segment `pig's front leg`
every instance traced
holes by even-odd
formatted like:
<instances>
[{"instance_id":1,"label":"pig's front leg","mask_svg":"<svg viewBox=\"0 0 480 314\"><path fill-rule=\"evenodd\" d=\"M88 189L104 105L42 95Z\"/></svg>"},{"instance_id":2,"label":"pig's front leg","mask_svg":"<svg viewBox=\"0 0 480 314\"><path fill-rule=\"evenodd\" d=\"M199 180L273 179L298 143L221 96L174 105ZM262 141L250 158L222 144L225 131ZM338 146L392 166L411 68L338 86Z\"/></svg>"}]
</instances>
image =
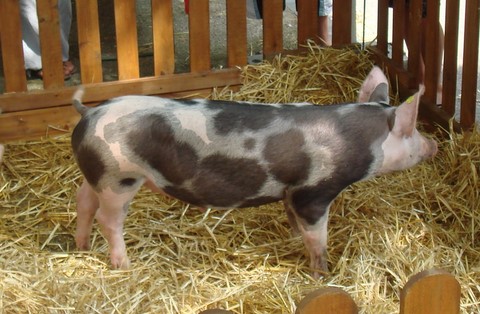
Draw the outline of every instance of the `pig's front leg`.
<instances>
[{"instance_id":1,"label":"pig's front leg","mask_svg":"<svg viewBox=\"0 0 480 314\"><path fill-rule=\"evenodd\" d=\"M99 207L99 202L98 198L96 194L87 181L85 180L79 189L78 189L76 198L77 204L77 225L75 238L77 247L80 250L90 250L90 234L91 234L94 217L96 212Z\"/></svg>"},{"instance_id":2,"label":"pig's front leg","mask_svg":"<svg viewBox=\"0 0 480 314\"><path fill-rule=\"evenodd\" d=\"M327 233L328 217L328 208L324 214L315 224L311 225L305 222L299 223L299 228L302 235L303 241L310 255L310 266L313 271L313 276L316 280L322 275L328 274L327 249L328 231Z\"/></svg>"},{"instance_id":3,"label":"pig's front leg","mask_svg":"<svg viewBox=\"0 0 480 314\"><path fill-rule=\"evenodd\" d=\"M328 273L327 253L327 245L328 235L327 231L329 207L332 200L336 194L329 195L329 193L321 190L305 188L286 193L284 201L287 215L290 209L291 218L289 217L290 224L296 226L301 234L305 245L310 256L310 266L313 272L314 278L318 279L320 276Z\"/></svg>"}]
</instances>

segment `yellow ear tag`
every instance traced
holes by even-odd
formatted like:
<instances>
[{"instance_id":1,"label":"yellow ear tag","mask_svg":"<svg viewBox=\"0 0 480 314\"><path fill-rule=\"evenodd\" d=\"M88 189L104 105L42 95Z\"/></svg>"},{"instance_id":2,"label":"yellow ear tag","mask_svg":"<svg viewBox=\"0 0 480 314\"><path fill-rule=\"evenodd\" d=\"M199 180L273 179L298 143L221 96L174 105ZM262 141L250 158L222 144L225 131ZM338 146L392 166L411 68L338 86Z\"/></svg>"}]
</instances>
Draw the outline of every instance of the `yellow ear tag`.
<instances>
[{"instance_id":1,"label":"yellow ear tag","mask_svg":"<svg viewBox=\"0 0 480 314\"><path fill-rule=\"evenodd\" d=\"M405 102L408 104L412 103L414 99L414 95L413 95L409 97Z\"/></svg>"}]
</instances>

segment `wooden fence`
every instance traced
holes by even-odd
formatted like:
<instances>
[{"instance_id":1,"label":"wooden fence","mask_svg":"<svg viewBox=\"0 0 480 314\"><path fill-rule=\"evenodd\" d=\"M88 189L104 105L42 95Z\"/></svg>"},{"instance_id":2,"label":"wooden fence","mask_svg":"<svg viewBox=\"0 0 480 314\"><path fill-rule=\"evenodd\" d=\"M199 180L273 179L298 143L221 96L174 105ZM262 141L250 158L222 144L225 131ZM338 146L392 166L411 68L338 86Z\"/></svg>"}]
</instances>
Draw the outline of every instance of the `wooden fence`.
<instances>
[{"instance_id":1,"label":"wooden fence","mask_svg":"<svg viewBox=\"0 0 480 314\"><path fill-rule=\"evenodd\" d=\"M460 312L460 296L461 292L460 285L453 275L441 270L434 269L421 272L410 278L400 294L400 314L456 314ZM305 296L299 303L295 313L298 314L354 314L359 312L359 308L349 294L340 288L330 287L326 287L314 291ZM200 312L200 314L233 314L233 312L220 309L211 309Z\"/></svg>"},{"instance_id":2,"label":"wooden fence","mask_svg":"<svg viewBox=\"0 0 480 314\"><path fill-rule=\"evenodd\" d=\"M149 77L140 77L135 5L135 0L114 0L114 6L118 70L118 81L104 82L101 54L98 0L76 0L76 10L81 79L87 90L85 102L94 103L125 94L153 94L169 96L187 95L195 92L201 95L207 93L214 87L233 86L241 84L238 67L247 64L246 3L239 0L226 0L228 68L212 71L210 61L209 0L190 1L189 26L190 73L175 74L172 0L151 0L152 10L152 19L141 23L151 23L153 35L154 75ZM0 96L0 142L33 138L61 131L69 132L78 120L78 115L69 104L75 87L66 87L63 78L57 0L37 0L43 65L43 90L28 91L24 68L19 5L17 0L0 0L0 42L5 90ZM458 8L459 0L449 0L445 33L445 50L443 103L439 109L434 99L436 77L434 48L438 40L438 22L439 0L428 0L428 23L426 69L426 93L421 111L428 120L444 125L455 112L456 58L454 44L458 40L456 32L459 18ZM402 63L404 33L399 25L407 12L403 9L394 9L393 54L389 57L387 33L388 0L379 0L379 10L377 46L373 50L379 61L387 65L391 75L399 78L399 90L406 95L411 88L416 88L419 50L418 44L411 49L406 67ZM469 45L465 50L460 123L467 128L473 124L475 116L478 46L478 12L479 0L467 0L465 37ZM283 51L282 0L262 0L266 9L263 19L263 54L267 57ZM333 1L333 36L332 40L334 47L353 43L351 32L354 13L351 0L345 1ZM317 29L317 0L298 1L298 47L308 39L316 39ZM411 0L412 28L420 27L421 0ZM406 0L393 0L397 4L404 4ZM412 32L411 37L418 38L418 32Z\"/></svg>"},{"instance_id":3,"label":"wooden fence","mask_svg":"<svg viewBox=\"0 0 480 314\"><path fill-rule=\"evenodd\" d=\"M400 93L406 96L410 95L409 89L417 89L419 83L418 70L420 66L421 44L425 45L425 81L426 91L422 100L421 113L430 120L448 129L448 120L456 114L456 101L459 94L461 98L459 113L461 126L465 129L470 128L475 122L477 99L477 86L479 34L479 22L480 0L466 0L464 23L465 33L459 33L461 17L459 8L460 0L445 0L445 25L444 30L439 28L440 14L440 0L427 0L427 14L422 22L422 0L394 0L393 21L393 38L389 42L388 33L388 6L389 0L378 0L378 13L377 46L373 49L378 57L379 61L387 64L392 77L399 77ZM463 69L461 83L461 90L457 91L458 48L459 36L464 38ZM443 76L439 71L438 65L441 57L437 52L444 32L444 47ZM442 103L437 103L437 83L439 79L443 86ZM409 35L411 44L409 45L408 58L405 63L404 39ZM408 14L409 34L405 33L405 18ZM406 11L405 1L410 2L408 11ZM422 38L422 27L425 27L425 38ZM391 41L391 53L387 49Z\"/></svg>"}]
</instances>

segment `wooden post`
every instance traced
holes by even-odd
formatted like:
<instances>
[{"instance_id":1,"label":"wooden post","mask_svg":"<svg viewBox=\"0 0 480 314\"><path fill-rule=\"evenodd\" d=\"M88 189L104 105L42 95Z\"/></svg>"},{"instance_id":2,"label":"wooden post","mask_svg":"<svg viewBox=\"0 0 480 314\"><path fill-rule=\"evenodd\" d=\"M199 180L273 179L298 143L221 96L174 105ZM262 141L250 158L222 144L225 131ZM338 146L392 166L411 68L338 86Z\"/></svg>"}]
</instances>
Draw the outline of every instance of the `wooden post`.
<instances>
[{"instance_id":1,"label":"wooden post","mask_svg":"<svg viewBox=\"0 0 480 314\"><path fill-rule=\"evenodd\" d=\"M332 40L332 45L337 46L347 45L352 43L352 31L353 7L352 0L347 0L341 1L333 1L333 5Z\"/></svg>"},{"instance_id":2,"label":"wooden post","mask_svg":"<svg viewBox=\"0 0 480 314\"><path fill-rule=\"evenodd\" d=\"M339 288L331 287L327 287L316 290L308 294L299 304L295 313L296 314L314 314L323 313L327 314L331 313L340 314L353 314L358 313L358 307L348 293Z\"/></svg>"},{"instance_id":3,"label":"wooden post","mask_svg":"<svg viewBox=\"0 0 480 314\"><path fill-rule=\"evenodd\" d=\"M97 0L76 0L77 25L79 53L80 58L81 78L83 84L103 82L103 74L101 53L100 36L99 26L98 7Z\"/></svg>"},{"instance_id":4,"label":"wooden post","mask_svg":"<svg viewBox=\"0 0 480 314\"><path fill-rule=\"evenodd\" d=\"M58 0L37 0L37 13L38 15L42 64L44 89L59 88L64 86L64 77L62 57L62 49L61 45L58 6Z\"/></svg>"},{"instance_id":5,"label":"wooden post","mask_svg":"<svg viewBox=\"0 0 480 314\"><path fill-rule=\"evenodd\" d=\"M464 45L462 87L462 92L460 118L461 125L465 128L470 128L475 124L476 102L477 81L478 71L478 55L479 51L478 47L479 43L479 11L480 7L479 0L468 0L466 3L465 29L464 38L465 38Z\"/></svg>"},{"instance_id":6,"label":"wooden post","mask_svg":"<svg viewBox=\"0 0 480 314\"><path fill-rule=\"evenodd\" d=\"M20 16L19 4L17 0L0 0L0 42L2 43L0 47L2 54L3 68L5 80L5 92L22 92L27 90L27 86L24 63L24 57L22 44L22 40Z\"/></svg>"},{"instance_id":7,"label":"wooden post","mask_svg":"<svg viewBox=\"0 0 480 314\"><path fill-rule=\"evenodd\" d=\"M210 45L209 0L197 0L189 2L189 30L190 52L190 68L191 72L196 72L207 71L211 69L210 50L211 52Z\"/></svg>"},{"instance_id":8,"label":"wooden post","mask_svg":"<svg viewBox=\"0 0 480 314\"><path fill-rule=\"evenodd\" d=\"M152 0L151 4L152 6L152 20L153 38L154 60L154 72L156 76L167 74L173 74L175 66L174 45L173 14L173 7L172 0Z\"/></svg>"},{"instance_id":9,"label":"wooden post","mask_svg":"<svg viewBox=\"0 0 480 314\"><path fill-rule=\"evenodd\" d=\"M283 50L283 4L282 0L263 0L263 52L265 57L267 58Z\"/></svg>"},{"instance_id":10,"label":"wooden post","mask_svg":"<svg viewBox=\"0 0 480 314\"><path fill-rule=\"evenodd\" d=\"M443 85L442 98L442 108L449 116L453 117L455 113L457 76L458 39L459 19L459 0L450 0L446 2L445 40L445 47L452 47L448 49L444 49Z\"/></svg>"},{"instance_id":11,"label":"wooden post","mask_svg":"<svg viewBox=\"0 0 480 314\"><path fill-rule=\"evenodd\" d=\"M298 19L298 46L306 44L309 39L321 44L318 35L318 0L305 0L297 2Z\"/></svg>"},{"instance_id":12,"label":"wooden post","mask_svg":"<svg viewBox=\"0 0 480 314\"><path fill-rule=\"evenodd\" d=\"M246 0L226 0L227 16L227 63L229 67L247 65L247 35L246 12Z\"/></svg>"},{"instance_id":13,"label":"wooden post","mask_svg":"<svg viewBox=\"0 0 480 314\"><path fill-rule=\"evenodd\" d=\"M139 66L138 45L136 19L136 9L135 5L136 1L132 0L114 0L115 24L116 31L117 49L118 71L119 80L139 78Z\"/></svg>"},{"instance_id":14,"label":"wooden post","mask_svg":"<svg viewBox=\"0 0 480 314\"><path fill-rule=\"evenodd\" d=\"M401 292L400 301L400 314L434 314L438 313L447 314L457 314L460 310L460 285L453 275L441 270L434 269L421 272L410 278Z\"/></svg>"}]
</instances>

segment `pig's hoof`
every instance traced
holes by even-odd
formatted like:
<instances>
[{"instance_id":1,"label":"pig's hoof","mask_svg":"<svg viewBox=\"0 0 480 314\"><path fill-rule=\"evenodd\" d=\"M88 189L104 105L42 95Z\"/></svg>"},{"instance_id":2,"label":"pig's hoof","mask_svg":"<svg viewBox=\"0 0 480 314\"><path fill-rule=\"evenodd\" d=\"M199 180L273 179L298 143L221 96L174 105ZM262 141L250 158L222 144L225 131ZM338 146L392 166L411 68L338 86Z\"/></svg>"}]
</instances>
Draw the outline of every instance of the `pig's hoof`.
<instances>
[{"instance_id":1,"label":"pig's hoof","mask_svg":"<svg viewBox=\"0 0 480 314\"><path fill-rule=\"evenodd\" d=\"M123 269L121 270L129 269L130 267L130 262L127 256L120 256L118 257L111 257L112 268L115 269Z\"/></svg>"},{"instance_id":2,"label":"pig's hoof","mask_svg":"<svg viewBox=\"0 0 480 314\"><path fill-rule=\"evenodd\" d=\"M76 242L76 244L77 250L82 251L89 251L90 249L90 245L88 239L87 240L83 239L78 239L77 237Z\"/></svg>"}]
</instances>

